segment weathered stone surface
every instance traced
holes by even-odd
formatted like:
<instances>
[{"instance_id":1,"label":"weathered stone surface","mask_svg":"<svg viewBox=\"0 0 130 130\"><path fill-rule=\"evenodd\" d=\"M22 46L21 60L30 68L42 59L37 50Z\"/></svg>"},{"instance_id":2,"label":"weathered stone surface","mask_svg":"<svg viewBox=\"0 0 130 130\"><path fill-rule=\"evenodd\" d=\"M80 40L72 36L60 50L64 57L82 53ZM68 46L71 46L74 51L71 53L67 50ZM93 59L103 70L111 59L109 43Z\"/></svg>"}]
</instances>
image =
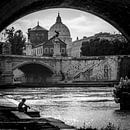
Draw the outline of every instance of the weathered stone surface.
<instances>
[{"instance_id":1,"label":"weathered stone surface","mask_svg":"<svg viewBox=\"0 0 130 130\"><path fill-rule=\"evenodd\" d=\"M121 56L105 56L85 57L76 58L68 57L54 57L56 58L48 57L38 57L11 55L0 55L1 63L0 69L2 72L0 81L4 83L12 83L13 77L12 72L13 74L13 70L18 69L22 71L23 72L26 79L23 83L30 83L34 84L35 83L42 84L50 82L68 81L114 81L118 80L120 68L119 67L120 57L122 60L126 59L125 56L119 57ZM130 70L126 68L122 71L124 71L124 75L128 74L129 71ZM129 61L129 56L127 56L127 61ZM128 72L127 73L126 69L128 70Z\"/></svg>"}]
</instances>

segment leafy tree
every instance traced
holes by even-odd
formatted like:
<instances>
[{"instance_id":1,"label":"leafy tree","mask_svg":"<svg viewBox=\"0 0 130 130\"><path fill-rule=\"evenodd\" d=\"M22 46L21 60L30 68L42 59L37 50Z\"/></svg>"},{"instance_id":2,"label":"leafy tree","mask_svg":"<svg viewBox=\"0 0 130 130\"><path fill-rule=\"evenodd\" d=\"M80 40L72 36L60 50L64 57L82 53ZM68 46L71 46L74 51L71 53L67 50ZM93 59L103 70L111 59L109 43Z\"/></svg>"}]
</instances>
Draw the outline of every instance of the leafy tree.
<instances>
[{"instance_id":1,"label":"leafy tree","mask_svg":"<svg viewBox=\"0 0 130 130\"><path fill-rule=\"evenodd\" d=\"M81 55L84 56L93 56L108 55L126 55L130 54L129 49L130 51L130 44L129 46L128 42L124 41L120 41L119 39L116 39L112 41L110 41L106 39L95 38L93 39L89 40L91 41L86 41L82 43L81 51Z\"/></svg>"},{"instance_id":2,"label":"leafy tree","mask_svg":"<svg viewBox=\"0 0 130 130\"><path fill-rule=\"evenodd\" d=\"M17 55L22 55L23 53L23 47L25 46L25 42L26 40L24 36L22 31L20 30L18 30L14 31L16 30L12 27L13 28L7 29L5 31L5 35L7 35L6 40L7 43L11 44L11 53Z\"/></svg>"}]
</instances>

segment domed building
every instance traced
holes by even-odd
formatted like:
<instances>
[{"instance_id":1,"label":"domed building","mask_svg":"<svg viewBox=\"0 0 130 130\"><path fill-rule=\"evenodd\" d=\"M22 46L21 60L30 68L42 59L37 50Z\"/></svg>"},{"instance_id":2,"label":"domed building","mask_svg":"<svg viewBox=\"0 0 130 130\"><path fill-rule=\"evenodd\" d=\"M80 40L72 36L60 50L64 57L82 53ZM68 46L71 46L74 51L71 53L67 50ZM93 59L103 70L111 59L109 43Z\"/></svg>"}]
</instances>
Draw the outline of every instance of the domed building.
<instances>
[{"instance_id":1,"label":"domed building","mask_svg":"<svg viewBox=\"0 0 130 130\"><path fill-rule=\"evenodd\" d=\"M25 55L43 56L51 56L49 57L56 56L67 56L67 52L66 48L67 44L59 38L59 35L58 31L53 33L55 34L50 38L48 40L48 30L47 30L39 25L39 21L37 24L38 25L33 28L29 28L28 31L28 42L26 42L26 46L24 52ZM58 50L56 50L56 48L58 45Z\"/></svg>"},{"instance_id":2,"label":"domed building","mask_svg":"<svg viewBox=\"0 0 130 130\"><path fill-rule=\"evenodd\" d=\"M69 29L68 28L64 23L63 25L59 12L58 15L56 19L56 23L50 27L48 34L49 39L53 37L56 33L57 31L59 34L58 38L67 44L67 49L69 46L69 45L72 41L72 40Z\"/></svg>"},{"instance_id":3,"label":"domed building","mask_svg":"<svg viewBox=\"0 0 130 130\"><path fill-rule=\"evenodd\" d=\"M28 31L28 38L30 42L31 42L33 46L35 46L47 41L48 39L48 30L47 30L39 25L39 21L37 24L38 25L33 28L29 28Z\"/></svg>"}]
</instances>

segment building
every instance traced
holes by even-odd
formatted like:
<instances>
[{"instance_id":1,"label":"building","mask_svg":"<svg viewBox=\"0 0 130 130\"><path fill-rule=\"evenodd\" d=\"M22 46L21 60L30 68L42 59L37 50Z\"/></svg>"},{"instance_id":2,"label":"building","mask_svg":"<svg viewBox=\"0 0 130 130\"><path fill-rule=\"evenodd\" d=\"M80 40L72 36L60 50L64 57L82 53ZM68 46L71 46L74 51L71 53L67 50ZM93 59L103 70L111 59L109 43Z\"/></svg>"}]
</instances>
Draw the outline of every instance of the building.
<instances>
[{"instance_id":1,"label":"building","mask_svg":"<svg viewBox=\"0 0 130 130\"><path fill-rule=\"evenodd\" d=\"M74 41L71 43L68 53L69 51L69 56L74 57L80 57L80 52L81 52L80 48L82 47L82 42L89 40L85 37L84 37L81 39L76 38L78 39Z\"/></svg>"},{"instance_id":2,"label":"building","mask_svg":"<svg viewBox=\"0 0 130 130\"><path fill-rule=\"evenodd\" d=\"M37 26L35 26L35 27L31 29L30 27L28 30L28 38L33 47L42 43L46 42L48 39L48 30L47 30L39 25L39 23L38 21Z\"/></svg>"},{"instance_id":3,"label":"building","mask_svg":"<svg viewBox=\"0 0 130 130\"><path fill-rule=\"evenodd\" d=\"M31 29L30 27L28 30L28 42L26 44L26 50L24 51L25 55L43 56L57 56L55 55L63 56L67 56L67 44L68 44L73 40L70 37L70 32L66 25L63 24L60 17L59 12L56 21L57 22L53 25L51 27L48 34L48 30L47 30L39 25L39 21L37 24L38 25ZM48 35L49 33L49 37L48 39ZM55 49L57 48L58 50Z\"/></svg>"},{"instance_id":4,"label":"building","mask_svg":"<svg viewBox=\"0 0 130 130\"><path fill-rule=\"evenodd\" d=\"M51 37L53 38L50 39L46 42L38 45L33 48L33 50L32 54L35 56L47 56L51 57L55 55L54 48L55 43L58 44L59 44L60 52L59 56L67 56L66 49L66 43L65 43L58 38Z\"/></svg>"},{"instance_id":5,"label":"building","mask_svg":"<svg viewBox=\"0 0 130 130\"><path fill-rule=\"evenodd\" d=\"M71 44L72 40L70 33L70 31L68 27L64 24L63 25L62 20L59 13L58 12L58 16L57 16L55 24L52 25L49 30L48 35L49 39L53 37L55 35L55 31L59 33L59 36L60 40L67 44L67 50L69 48L69 44Z\"/></svg>"},{"instance_id":6,"label":"building","mask_svg":"<svg viewBox=\"0 0 130 130\"><path fill-rule=\"evenodd\" d=\"M120 34L116 34L104 33L100 32L102 33L98 33L94 35L89 37L85 37L85 35L82 39L78 39L74 41L70 44L70 50L69 48L70 52L70 56L73 57L78 57L82 56L80 55L82 44L82 43L86 41L91 41L89 40L97 38L104 39L111 41L117 39L122 41L126 41L126 39L124 38L125 37Z\"/></svg>"}]
</instances>

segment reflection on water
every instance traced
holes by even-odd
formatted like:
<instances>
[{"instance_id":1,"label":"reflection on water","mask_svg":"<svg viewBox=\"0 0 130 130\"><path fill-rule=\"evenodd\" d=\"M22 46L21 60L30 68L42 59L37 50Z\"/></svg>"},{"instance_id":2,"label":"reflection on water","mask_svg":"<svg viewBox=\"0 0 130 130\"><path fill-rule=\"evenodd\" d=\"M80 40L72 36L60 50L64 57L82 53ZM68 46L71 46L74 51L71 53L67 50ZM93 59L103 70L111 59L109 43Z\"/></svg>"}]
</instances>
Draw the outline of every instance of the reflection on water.
<instances>
[{"instance_id":1,"label":"reflection on water","mask_svg":"<svg viewBox=\"0 0 130 130\"><path fill-rule=\"evenodd\" d=\"M129 129L130 127L130 121L129 123L130 117L130 112L123 112L119 111L119 104L116 104L113 99L112 94L112 88L104 87L98 88L100 87L90 87L86 88L78 87L73 88L75 87L68 88L70 87L66 87L62 88L20 88L2 91L2 93L6 95L8 97L19 101L23 97L27 99L26 103L33 107L34 109L38 109L43 117L53 117L61 120L66 122L68 124L73 125L78 127L82 127L85 123L86 126L99 127L99 128L105 126L110 122L114 123L115 125L120 127Z\"/></svg>"}]
</instances>

